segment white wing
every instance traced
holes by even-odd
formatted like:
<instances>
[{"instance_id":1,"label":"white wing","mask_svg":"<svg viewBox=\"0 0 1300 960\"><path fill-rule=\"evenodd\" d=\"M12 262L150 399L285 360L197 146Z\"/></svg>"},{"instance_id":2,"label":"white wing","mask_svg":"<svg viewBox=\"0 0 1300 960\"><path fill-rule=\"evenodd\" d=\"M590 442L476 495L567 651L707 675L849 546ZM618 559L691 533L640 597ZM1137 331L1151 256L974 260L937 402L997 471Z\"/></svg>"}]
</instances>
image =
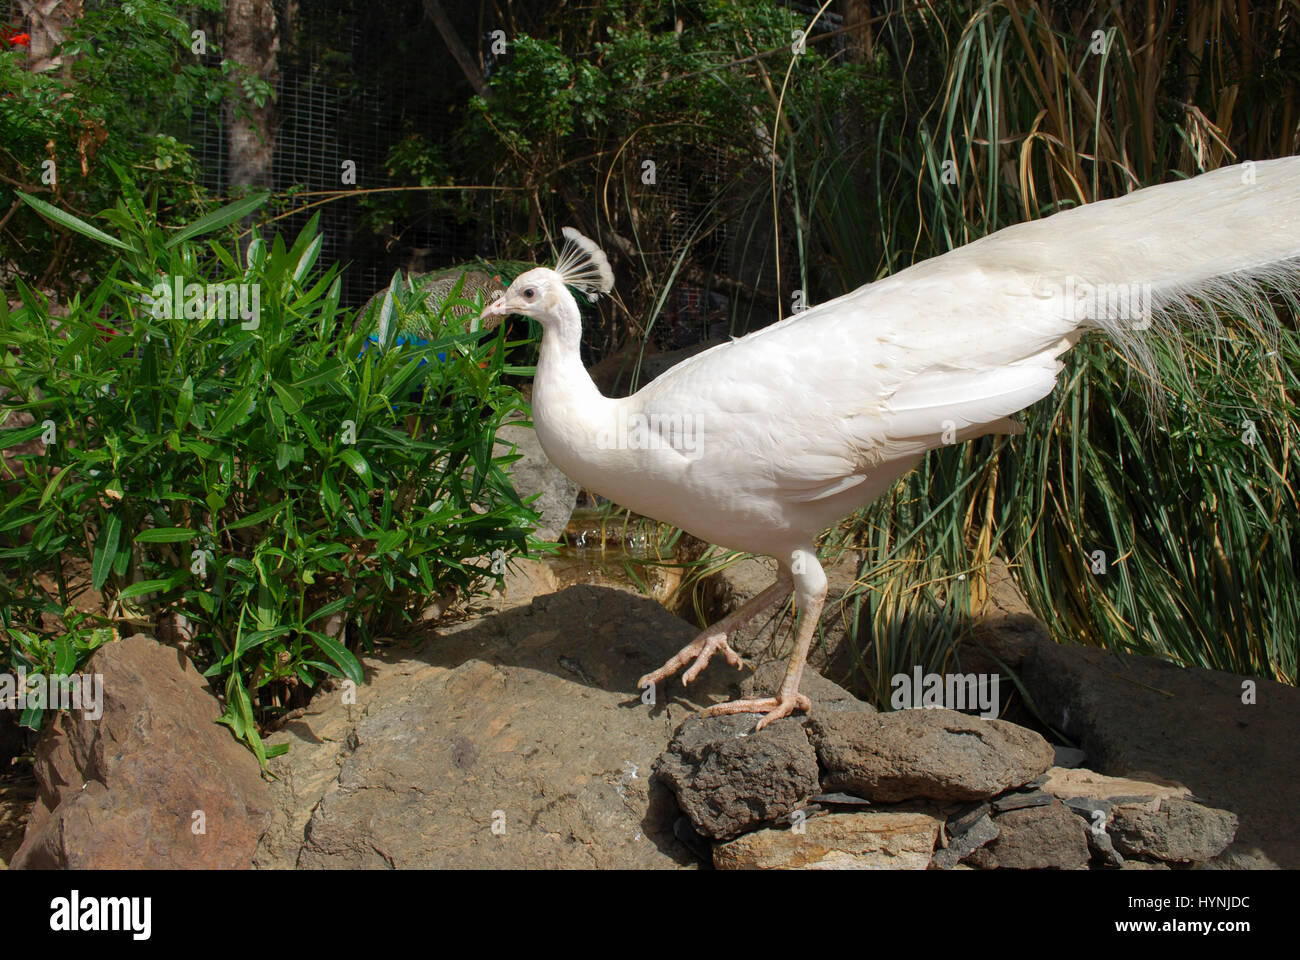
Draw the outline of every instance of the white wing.
<instances>
[{"instance_id":1,"label":"white wing","mask_svg":"<svg viewBox=\"0 0 1300 960\"><path fill-rule=\"evenodd\" d=\"M1004 418L1051 393L1060 365L1057 359L1089 326L1104 329L1144 363L1143 330L1177 334L1176 320L1212 316L1191 297L1229 303L1251 319L1258 304L1257 280L1296 287L1296 257L1300 256L1300 157L1229 168L1019 224L684 361L628 400L646 414L698 416L715 427L708 443L713 471L725 474L730 460L748 477L760 463L771 486L793 500L817 500L851 489L884 464L916 455L947 442L1016 428Z\"/></svg>"}]
</instances>

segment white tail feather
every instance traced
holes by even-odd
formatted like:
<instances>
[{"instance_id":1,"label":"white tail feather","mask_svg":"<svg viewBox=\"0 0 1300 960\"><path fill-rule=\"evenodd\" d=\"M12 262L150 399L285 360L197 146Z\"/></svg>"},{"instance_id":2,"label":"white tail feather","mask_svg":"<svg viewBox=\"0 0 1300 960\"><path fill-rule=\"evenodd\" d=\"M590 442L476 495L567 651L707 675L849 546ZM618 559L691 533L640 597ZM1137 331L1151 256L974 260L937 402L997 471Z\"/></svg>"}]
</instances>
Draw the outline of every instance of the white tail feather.
<instances>
[{"instance_id":1,"label":"white tail feather","mask_svg":"<svg viewBox=\"0 0 1300 960\"><path fill-rule=\"evenodd\" d=\"M1099 314L1081 319L1085 325L1103 329L1148 376L1157 373L1151 346L1156 338L1181 347L1180 328L1219 329L1221 313L1242 318L1251 334L1270 342L1278 323L1268 292L1275 291L1293 300L1300 291L1300 157L1229 166L1194 178L1149 188L1109 201L1086 205L1045 221L1059 227L1048 246L1068 246L1071 253L1056 262L1096 283L1150 285L1149 311L1139 319Z\"/></svg>"}]
</instances>

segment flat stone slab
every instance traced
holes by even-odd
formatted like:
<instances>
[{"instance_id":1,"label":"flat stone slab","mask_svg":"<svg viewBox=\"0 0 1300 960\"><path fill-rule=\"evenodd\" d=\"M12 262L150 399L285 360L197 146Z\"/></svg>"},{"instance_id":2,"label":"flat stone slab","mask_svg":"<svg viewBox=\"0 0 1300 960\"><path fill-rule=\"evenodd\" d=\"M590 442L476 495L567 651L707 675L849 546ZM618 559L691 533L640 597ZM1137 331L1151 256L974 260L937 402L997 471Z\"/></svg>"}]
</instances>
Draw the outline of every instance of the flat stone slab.
<instances>
[{"instance_id":1,"label":"flat stone slab","mask_svg":"<svg viewBox=\"0 0 1300 960\"><path fill-rule=\"evenodd\" d=\"M828 790L843 790L880 802L895 802L915 798L962 802L984 800L1034 779L1051 765L1052 747L1037 733L1001 720L988 720L942 709L919 709L876 714L854 711L813 713L810 722L811 738L823 768L823 786Z\"/></svg>"},{"instance_id":2,"label":"flat stone slab","mask_svg":"<svg viewBox=\"0 0 1300 960\"><path fill-rule=\"evenodd\" d=\"M937 869L955 869L960 862L966 859L977 850L998 838L1001 830L986 812L955 837L948 846L935 852L931 862L931 867Z\"/></svg>"},{"instance_id":3,"label":"flat stone slab","mask_svg":"<svg viewBox=\"0 0 1300 960\"><path fill-rule=\"evenodd\" d=\"M418 647L395 645L363 659L367 682L354 692L339 690L318 696L306 711L268 739L292 745L289 753L270 762L279 779L271 788L277 815L257 850L258 867L345 868L431 867L518 868L694 868L698 859L673 831L680 814L670 789L651 777L652 765L682 722L710 703L735 697L748 673L716 661L686 688L674 680L660 690L654 707L643 702L635 681L690 641L697 631L646 597L611 587L579 585L484 618L446 625Z\"/></svg>"},{"instance_id":4,"label":"flat stone slab","mask_svg":"<svg viewBox=\"0 0 1300 960\"><path fill-rule=\"evenodd\" d=\"M717 869L886 870L927 869L943 819L931 813L919 811L875 811L836 813L807 819L800 829L763 829L714 846L714 864Z\"/></svg>"}]
</instances>

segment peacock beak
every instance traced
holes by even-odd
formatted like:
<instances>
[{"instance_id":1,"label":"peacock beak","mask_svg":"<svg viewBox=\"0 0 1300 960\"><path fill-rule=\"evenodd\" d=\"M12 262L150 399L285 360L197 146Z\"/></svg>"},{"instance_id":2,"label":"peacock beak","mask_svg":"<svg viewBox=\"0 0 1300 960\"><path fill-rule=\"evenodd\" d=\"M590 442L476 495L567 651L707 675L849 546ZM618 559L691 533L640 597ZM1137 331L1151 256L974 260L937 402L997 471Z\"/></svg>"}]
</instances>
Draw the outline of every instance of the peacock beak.
<instances>
[{"instance_id":1,"label":"peacock beak","mask_svg":"<svg viewBox=\"0 0 1300 960\"><path fill-rule=\"evenodd\" d=\"M513 312L513 308L508 305L508 299L504 294L497 298L484 308L481 315L483 318L494 317L503 317L508 315Z\"/></svg>"}]
</instances>

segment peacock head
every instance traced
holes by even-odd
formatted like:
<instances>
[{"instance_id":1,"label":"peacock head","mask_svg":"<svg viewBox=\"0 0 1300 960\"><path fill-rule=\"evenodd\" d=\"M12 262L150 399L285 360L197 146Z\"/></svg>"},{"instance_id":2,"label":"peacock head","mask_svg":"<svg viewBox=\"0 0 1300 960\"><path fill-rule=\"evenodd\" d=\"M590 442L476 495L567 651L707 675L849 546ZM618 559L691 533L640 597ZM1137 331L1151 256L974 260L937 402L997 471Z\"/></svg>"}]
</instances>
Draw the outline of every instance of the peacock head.
<instances>
[{"instance_id":1,"label":"peacock head","mask_svg":"<svg viewBox=\"0 0 1300 960\"><path fill-rule=\"evenodd\" d=\"M613 274L606 256L595 243L572 228L564 227L563 232L566 241L555 269L537 267L518 276L504 293L484 309L483 317L502 316L517 313L533 317L544 325L572 311L576 319L576 304L567 287L577 288L593 299L602 293L608 293L613 287Z\"/></svg>"}]
</instances>

